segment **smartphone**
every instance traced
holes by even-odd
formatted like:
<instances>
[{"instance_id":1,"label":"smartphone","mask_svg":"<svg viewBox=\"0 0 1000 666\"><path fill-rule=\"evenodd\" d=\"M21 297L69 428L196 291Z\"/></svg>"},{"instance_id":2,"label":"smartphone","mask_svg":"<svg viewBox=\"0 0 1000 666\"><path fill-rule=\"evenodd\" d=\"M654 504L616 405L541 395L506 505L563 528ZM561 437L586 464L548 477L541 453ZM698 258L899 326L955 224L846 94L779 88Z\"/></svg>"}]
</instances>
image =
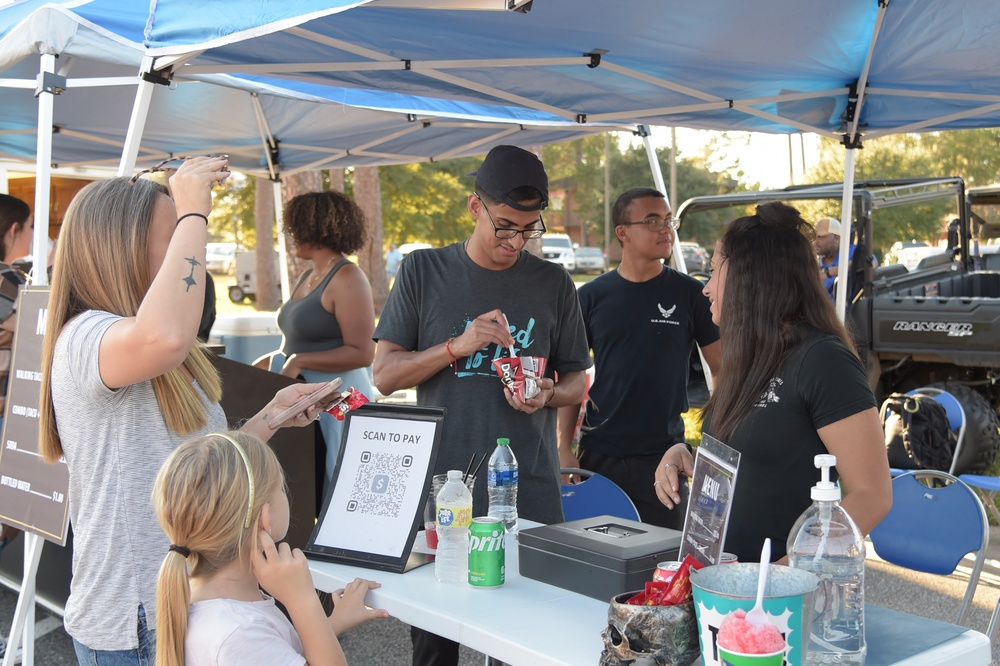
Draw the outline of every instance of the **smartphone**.
<instances>
[{"instance_id":1,"label":"smartphone","mask_svg":"<svg viewBox=\"0 0 1000 666\"><path fill-rule=\"evenodd\" d=\"M302 398L292 406L282 411L273 418L269 420L268 427L273 430L279 428L287 422L313 405L334 393L339 389L343 382L341 378L337 377L310 394Z\"/></svg>"}]
</instances>

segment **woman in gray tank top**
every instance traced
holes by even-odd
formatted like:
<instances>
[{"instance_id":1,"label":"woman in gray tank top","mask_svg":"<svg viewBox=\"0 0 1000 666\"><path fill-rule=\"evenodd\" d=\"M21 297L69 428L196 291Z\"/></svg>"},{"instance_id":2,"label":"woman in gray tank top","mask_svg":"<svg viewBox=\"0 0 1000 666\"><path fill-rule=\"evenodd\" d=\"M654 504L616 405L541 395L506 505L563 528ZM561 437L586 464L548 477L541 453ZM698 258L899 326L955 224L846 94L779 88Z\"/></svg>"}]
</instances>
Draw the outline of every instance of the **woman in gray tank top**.
<instances>
[{"instance_id":1,"label":"woman in gray tank top","mask_svg":"<svg viewBox=\"0 0 1000 666\"><path fill-rule=\"evenodd\" d=\"M352 387L372 399L370 368L374 355L374 305L369 281L360 268L345 257L363 248L367 238L364 214L353 200L335 191L304 193L289 201L284 212L283 229L293 240L296 257L312 261L313 267L304 273L288 301L279 310L277 321L283 336L282 347L271 359L270 369L290 377L298 377L310 382L327 381L335 377L343 378L343 390ZM343 423L325 412L320 418L320 426L326 445L326 481L331 478L340 448Z\"/></svg>"}]
</instances>

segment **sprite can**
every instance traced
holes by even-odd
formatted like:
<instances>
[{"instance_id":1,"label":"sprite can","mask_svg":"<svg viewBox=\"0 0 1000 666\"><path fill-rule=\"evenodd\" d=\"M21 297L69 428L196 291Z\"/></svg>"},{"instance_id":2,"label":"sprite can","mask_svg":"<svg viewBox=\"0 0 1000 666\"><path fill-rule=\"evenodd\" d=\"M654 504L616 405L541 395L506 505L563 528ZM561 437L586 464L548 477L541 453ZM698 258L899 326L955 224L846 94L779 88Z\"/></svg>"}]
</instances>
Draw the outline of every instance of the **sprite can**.
<instances>
[{"instance_id":1,"label":"sprite can","mask_svg":"<svg viewBox=\"0 0 1000 666\"><path fill-rule=\"evenodd\" d=\"M494 588L503 585L505 581L505 530L501 519L489 517L479 517L473 519L470 529L468 564L468 581L470 585L482 588Z\"/></svg>"}]
</instances>

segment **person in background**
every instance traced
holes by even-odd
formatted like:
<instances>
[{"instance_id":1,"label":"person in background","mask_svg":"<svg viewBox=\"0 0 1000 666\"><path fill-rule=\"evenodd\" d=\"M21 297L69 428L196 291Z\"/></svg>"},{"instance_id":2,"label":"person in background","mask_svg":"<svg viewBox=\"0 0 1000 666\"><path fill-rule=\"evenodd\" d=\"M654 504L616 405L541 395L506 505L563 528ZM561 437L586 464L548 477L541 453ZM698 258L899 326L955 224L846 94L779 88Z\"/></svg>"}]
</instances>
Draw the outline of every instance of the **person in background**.
<instances>
[{"instance_id":1,"label":"person in background","mask_svg":"<svg viewBox=\"0 0 1000 666\"><path fill-rule=\"evenodd\" d=\"M835 296L835 289L836 279L839 274L839 253L841 233L841 223L837 218L825 217L817 220L814 226L815 236L813 243L819 264L819 273L824 287L832 301ZM852 243L849 247L849 259L852 264L858 246ZM871 260L873 267L878 265L877 261L873 255Z\"/></svg>"},{"instance_id":2,"label":"person in background","mask_svg":"<svg viewBox=\"0 0 1000 666\"><path fill-rule=\"evenodd\" d=\"M714 391L704 409L703 431L741 453L724 550L744 561L755 561L765 537L772 538L772 559L784 562L787 536L798 516L811 504L810 489L820 479L813 457L828 452L838 457L836 469L844 494L842 505L866 535L892 507L890 476L881 424L866 373L848 333L839 320L815 269L811 226L789 205L776 202L758 206L754 215L736 219L727 226L712 259L713 275L703 291L711 302L712 317L720 328L724 362L716 378ZM679 444L667 450L657 468L655 485L661 501L670 508L678 502L678 473L693 474L693 458L685 445Z\"/></svg>"},{"instance_id":3,"label":"person in background","mask_svg":"<svg viewBox=\"0 0 1000 666\"><path fill-rule=\"evenodd\" d=\"M388 251L385 258L386 264L387 279L391 287L392 281L396 278L403 255L394 243L390 243Z\"/></svg>"},{"instance_id":4,"label":"person in background","mask_svg":"<svg viewBox=\"0 0 1000 666\"><path fill-rule=\"evenodd\" d=\"M467 469L471 457L479 459L493 452L498 437L507 437L519 463L518 515L544 524L563 521L556 436L556 408L580 403L590 362L575 286L565 269L523 251L529 238L539 238L545 230L542 213L548 202L548 180L541 161L532 153L513 146L497 146L490 151L475 174L475 190L467 198L467 209L476 224L470 239L441 248L417 250L407 255L376 329L375 383L382 394L417 386L417 404L447 407L449 415L443 430L434 473ZM509 355L511 346L515 354L548 358L545 377L538 380L540 394L522 402L503 385L491 361ZM458 664L458 644L413 627L414 665ZM486 515L488 485L481 481L474 487L474 515Z\"/></svg>"},{"instance_id":5,"label":"person in background","mask_svg":"<svg viewBox=\"0 0 1000 666\"><path fill-rule=\"evenodd\" d=\"M17 197L0 193L0 238L2 238L3 256L0 266L0 431L2 429L12 356L12 350L16 321L17 298L21 286L28 282L28 276L12 265L14 261L28 255L30 251L34 225L29 205ZM0 523L0 551L21 532L17 528Z\"/></svg>"},{"instance_id":6,"label":"person in background","mask_svg":"<svg viewBox=\"0 0 1000 666\"><path fill-rule=\"evenodd\" d=\"M160 568L157 584L157 666L242 666L246 664L347 664L336 635L370 619L389 616L386 611L365 608L364 595L379 584L359 578L333 594L336 604L328 618L314 589L304 554L282 542L289 526L289 504L282 467L270 447L252 435L230 432L212 434L185 442L168 457L156 479L152 496L158 520L171 543ZM276 606L276 600L284 606L288 617Z\"/></svg>"},{"instance_id":7,"label":"person in background","mask_svg":"<svg viewBox=\"0 0 1000 666\"><path fill-rule=\"evenodd\" d=\"M155 645L155 588L157 571L169 543L157 523L151 500L154 478L170 453L187 438L226 429L226 416L219 405L222 389L220 377L196 335L204 304L207 217L212 205L212 186L229 176L225 157L196 157L187 160L169 177L169 189L149 179L118 178L93 182L77 193L66 212L54 267L42 353L39 451L48 463L64 457L69 473L69 514L74 536L71 588L63 619L81 664L151 664ZM264 441L280 426L271 418L320 387L311 383L286 387L241 427ZM312 423L322 406L313 404L286 424L301 426Z\"/></svg>"},{"instance_id":8,"label":"person in background","mask_svg":"<svg viewBox=\"0 0 1000 666\"><path fill-rule=\"evenodd\" d=\"M290 298L278 310L277 323L283 337L281 349L271 360L270 369L286 376L320 383L341 376L344 390L352 387L372 400L373 396L369 369L374 358L375 344L372 338L375 326L374 304L370 284L363 271L345 256L362 249L366 241L365 215L352 199L335 191L303 193L289 201L284 210L283 230L292 239L296 256L311 261L313 266L302 275ZM339 452L344 423L324 412L319 421L326 448L325 478L328 485L332 476Z\"/></svg>"},{"instance_id":9,"label":"person in background","mask_svg":"<svg viewBox=\"0 0 1000 666\"><path fill-rule=\"evenodd\" d=\"M702 283L663 264L674 248L676 239L671 212L663 194L652 188L632 188L619 196L612 208L612 220L623 255L619 267L581 286L578 292L590 347L594 350L595 378L589 393L579 447L579 464L569 450L578 414L577 405L559 408L560 457L563 467L579 467L604 475L624 490L636 505L642 521L679 530L684 526L684 504L670 511L658 499L653 485L656 463L673 444L685 441L685 427L681 414L688 410L687 387L691 348L698 343L713 375L719 370L721 351L718 328L713 322Z\"/></svg>"}]
</instances>

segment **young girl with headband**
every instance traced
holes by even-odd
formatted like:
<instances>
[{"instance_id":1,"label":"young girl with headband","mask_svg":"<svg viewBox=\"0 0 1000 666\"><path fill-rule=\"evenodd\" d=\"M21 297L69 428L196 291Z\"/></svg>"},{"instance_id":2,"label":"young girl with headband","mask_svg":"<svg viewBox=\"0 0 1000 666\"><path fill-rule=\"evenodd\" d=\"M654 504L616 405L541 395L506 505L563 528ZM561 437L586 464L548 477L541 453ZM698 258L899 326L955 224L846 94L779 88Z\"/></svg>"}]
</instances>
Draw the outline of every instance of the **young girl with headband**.
<instances>
[{"instance_id":1,"label":"young girl with headband","mask_svg":"<svg viewBox=\"0 0 1000 666\"><path fill-rule=\"evenodd\" d=\"M172 543L160 569L157 588L156 666L225 666L229 664L347 664L336 635L373 618L389 616L386 611L365 608L364 596L379 584L359 578L332 595L337 601L332 614L327 618L315 591L303 552L280 542L289 527L289 507L282 467L269 447L254 436L238 432L209 434L182 444L168 458L155 480L153 501L159 522ZM274 603L278 599L288 611L291 624Z\"/></svg>"}]
</instances>

